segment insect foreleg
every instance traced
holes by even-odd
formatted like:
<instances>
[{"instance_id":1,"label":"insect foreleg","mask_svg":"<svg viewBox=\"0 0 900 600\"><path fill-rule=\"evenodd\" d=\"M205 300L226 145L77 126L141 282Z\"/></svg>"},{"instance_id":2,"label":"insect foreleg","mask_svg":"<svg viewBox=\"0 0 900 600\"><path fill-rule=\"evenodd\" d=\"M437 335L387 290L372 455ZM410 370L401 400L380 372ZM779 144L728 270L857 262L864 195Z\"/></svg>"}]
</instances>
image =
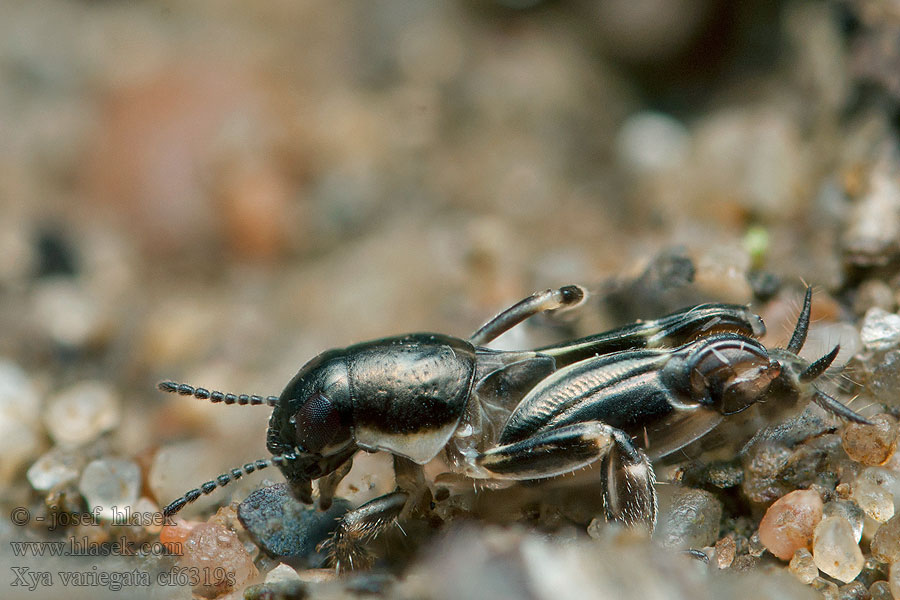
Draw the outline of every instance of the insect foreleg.
<instances>
[{"instance_id":1,"label":"insect foreleg","mask_svg":"<svg viewBox=\"0 0 900 600\"><path fill-rule=\"evenodd\" d=\"M352 467L352 457L331 473L321 478L317 481L317 485L319 494L318 501L319 510L328 510L331 506L337 487L350 471Z\"/></svg>"},{"instance_id":2,"label":"insect foreleg","mask_svg":"<svg viewBox=\"0 0 900 600\"><path fill-rule=\"evenodd\" d=\"M320 545L319 549L328 552L329 562L340 572L372 566L373 558L365 545L393 524L402 511L409 497L405 491L396 491L376 498L345 514L341 519L333 535Z\"/></svg>"}]
</instances>

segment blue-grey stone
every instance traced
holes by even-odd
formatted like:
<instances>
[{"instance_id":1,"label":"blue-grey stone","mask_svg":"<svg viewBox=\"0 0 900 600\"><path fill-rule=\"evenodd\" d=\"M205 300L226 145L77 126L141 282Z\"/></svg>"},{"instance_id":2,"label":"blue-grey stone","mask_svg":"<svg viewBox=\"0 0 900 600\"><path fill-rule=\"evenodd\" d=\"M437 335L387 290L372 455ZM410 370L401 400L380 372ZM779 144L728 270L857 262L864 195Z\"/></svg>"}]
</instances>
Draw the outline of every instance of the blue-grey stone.
<instances>
[{"instance_id":1,"label":"blue-grey stone","mask_svg":"<svg viewBox=\"0 0 900 600\"><path fill-rule=\"evenodd\" d=\"M291 495L286 484L282 483L257 490L248 496L238 507L238 517L257 545L270 556L281 559L289 558L288 563L305 566L317 566L323 562L324 556L316 550L317 545L329 536L334 530L340 517L350 509L350 502L337 497L330 508L324 511L306 506Z\"/></svg>"}]
</instances>

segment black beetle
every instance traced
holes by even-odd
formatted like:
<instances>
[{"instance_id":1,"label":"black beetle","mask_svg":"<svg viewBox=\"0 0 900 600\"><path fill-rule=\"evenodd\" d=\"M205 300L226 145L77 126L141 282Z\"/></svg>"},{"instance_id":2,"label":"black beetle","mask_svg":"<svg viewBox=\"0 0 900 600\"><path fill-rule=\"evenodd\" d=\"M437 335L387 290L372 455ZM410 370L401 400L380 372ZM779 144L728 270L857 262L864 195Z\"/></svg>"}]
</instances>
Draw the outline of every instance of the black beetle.
<instances>
[{"instance_id":1,"label":"black beetle","mask_svg":"<svg viewBox=\"0 0 900 600\"><path fill-rule=\"evenodd\" d=\"M651 463L691 444L702 444L711 430L771 423L812 399L836 415L861 423L866 420L810 384L834 361L838 348L811 364L797 357L809 327L810 289L790 343L785 350L768 350L755 339L766 331L760 318L741 305L706 304L578 340L527 351L496 351L483 345L536 313L572 307L582 302L586 293L577 285L536 293L499 314L466 340L429 332L381 339L323 353L303 366L279 397L237 396L172 382L161 383L159 389L218 402L273 405L266 445L272 456L219 476L168 505L163 512L169 516L200 496L243 475L274 464L281 469L295 498L312 504L312 480L318 480L319 506L327 509L339 480L345 476L358 449L393 453L399 489L346 514L329 544L338 567L364 559L364 542L394 520L424 484L420 467L442 453L455 471L476 479L536 480L563 475L599 462L606 518L627 524L644 523L652 530L656 517L655 479Z\"/></svg>"}]
</instances>

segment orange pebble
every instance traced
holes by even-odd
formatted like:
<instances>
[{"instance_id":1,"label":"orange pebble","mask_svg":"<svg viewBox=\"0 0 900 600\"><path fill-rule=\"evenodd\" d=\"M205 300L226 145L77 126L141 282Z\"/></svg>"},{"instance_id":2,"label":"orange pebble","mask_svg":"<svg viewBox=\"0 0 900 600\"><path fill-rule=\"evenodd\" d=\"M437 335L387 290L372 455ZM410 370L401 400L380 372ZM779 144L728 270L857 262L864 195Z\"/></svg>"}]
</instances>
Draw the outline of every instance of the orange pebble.
<instances>
[{"instance_id":1,"label":"orange pebble","mask_svg":"<svg viewBox=\"0 0 900 600\"><path fill-rule=\"evenodd\" d=\"M843 447L849 456L854 460L868 466L882 465L890 459L896 448L898 435L897 420L889 414L880 414L868 419L874 424L869 425L854 423L848 424L843 430L841 436Z\"/></svg>"},{"instance_id":2,"label":"orange pebble","mask_svg":"<svg viewBox=\"0 0 900 600\"><path fill-rule=\"evenodd\" d=\"M818 493L810 490L796 490L787 494L771 505L759 525L759 539L766 549L781 560L790 560L797 549L809 548L815 528L823 516L823 503Z\"/></svg>"},{"instance_id":3,"label":"orange pebble","mask_svg":"<svg viewBox=\"0 0 900 600\"><path fill-rule=\"evenodd\" d=\"M194 522L190 522L180 518L175 518L174 523L163 526L159 536L160 541L171 554L182 554L184 545L189 538L192 531L198 523Z\"/></svg>"}]
</instances>

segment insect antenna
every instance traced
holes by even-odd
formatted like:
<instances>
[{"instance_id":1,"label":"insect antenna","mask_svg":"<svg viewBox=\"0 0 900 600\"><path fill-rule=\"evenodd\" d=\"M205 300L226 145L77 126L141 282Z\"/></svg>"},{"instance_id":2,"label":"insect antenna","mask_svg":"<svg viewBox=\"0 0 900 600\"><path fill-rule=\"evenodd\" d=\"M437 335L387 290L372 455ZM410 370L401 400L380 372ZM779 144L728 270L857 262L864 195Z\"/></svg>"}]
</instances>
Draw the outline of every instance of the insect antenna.
<instances>
[{"instance_id":1,"label":"insect antenna","mask_svg":"<svg viewBox=\"0 0 900 600\"><path fill-rule=\"evenodd\" d=\"M171 393L175 393L186 396L193 396L199 399L206 400L216 403L247 405L260 405L265 404L273 408L277 403L278 396L270 396L264 397L257 395L251 395L243 394L237 395L213 390L211 391L201 387L195 387L184 383L180 383L172 381L163 381L157 386L160 391Z\"/></svg>"},{"instance_id":2,"label":"insect antenna","mask_svg":"<svg viewBox=\"0 0 900 600\"><path fill-rule=\"evenodd\" d=\"M796 325L786 349L794 354L798 354L802 348L806 340L810 322L810 317L812 294L812 288L807 285L803 306Z\"/></svg>"},{"instance_id":3,"label":"insect antenna","mask_svg":"<svg viewBox=\"0 0 900 600\"><path fill-rule=\"evenodd\" d=\"M190 490L182 496L165 507L162 512L165 518L175 514L188 504L195 501L202 495L207 495L213 491L241 478L245 473L250 474L273 465L280 466L285 462L293 460L297 457L292 453L277 455L267 459L260 459L246 464L239 468L235 468L203 484L198 488Z\"/></svg>"}]
</instances>

